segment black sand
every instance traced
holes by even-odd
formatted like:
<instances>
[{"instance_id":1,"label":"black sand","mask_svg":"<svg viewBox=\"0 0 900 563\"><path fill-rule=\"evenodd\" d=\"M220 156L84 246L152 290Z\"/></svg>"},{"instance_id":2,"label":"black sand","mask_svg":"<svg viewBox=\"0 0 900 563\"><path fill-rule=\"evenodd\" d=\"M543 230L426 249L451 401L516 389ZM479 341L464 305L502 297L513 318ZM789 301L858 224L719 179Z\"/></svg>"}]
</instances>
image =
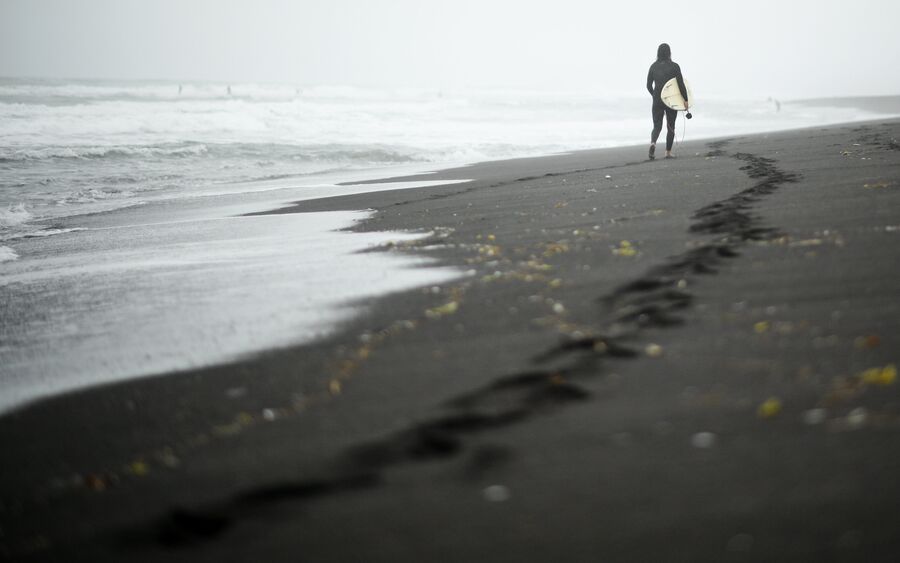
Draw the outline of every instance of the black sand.
<instances>
[{"instance_id":1,"label":"black sand","mask_svg":"<svg viewBox=\"0 0 900 563\"><path fill-rule=\"evenodd\" d=\"M331 339L226 366L95 389L43 402L0 420L0 557L25 560L450 561L895 561L900 550L900 404L894 366L900 346L900 245L900 121L888 121L692 143L677 148L678 159L647 162L644 146L484 164L445 172L440 178L475 178L471 183L306 202L286 212L372 208L380 212L359 229L434 231L432 238L384 251L425 253L474 273L452 284L382 298Z\"/></svg>"}]
</instances>

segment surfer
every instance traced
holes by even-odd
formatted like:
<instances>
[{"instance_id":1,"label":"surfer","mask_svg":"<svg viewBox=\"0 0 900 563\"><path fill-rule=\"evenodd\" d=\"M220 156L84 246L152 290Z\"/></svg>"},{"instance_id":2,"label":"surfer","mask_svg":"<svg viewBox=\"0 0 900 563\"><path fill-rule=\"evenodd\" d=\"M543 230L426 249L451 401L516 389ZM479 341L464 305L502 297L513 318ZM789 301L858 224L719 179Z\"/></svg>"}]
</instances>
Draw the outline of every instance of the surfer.
<instances>
[{"instance_id":1,"label":"surfer","mask_svg":"<svg viewBox=\"0 0 900 563\"><path fill-rule=\"evenodd\" d=\"M677 111L666 106L661 99L661 93L664 85L673 78L677 79L677 83L684 99L685 109L688 109L688 91L683 79L680 66L671 60L671 50L669 44L663 43L658 46L657 59L650 67L647 79L647 89L653 98L652 113L654 127L651 136L651 143L649 149L649 158L654 160L656 144L662 129L663 116L665 115L667 125L666 148L666 158L673 158L671 151L675 136L675 123L677 115Z\"/></svg>"}]
</instances>

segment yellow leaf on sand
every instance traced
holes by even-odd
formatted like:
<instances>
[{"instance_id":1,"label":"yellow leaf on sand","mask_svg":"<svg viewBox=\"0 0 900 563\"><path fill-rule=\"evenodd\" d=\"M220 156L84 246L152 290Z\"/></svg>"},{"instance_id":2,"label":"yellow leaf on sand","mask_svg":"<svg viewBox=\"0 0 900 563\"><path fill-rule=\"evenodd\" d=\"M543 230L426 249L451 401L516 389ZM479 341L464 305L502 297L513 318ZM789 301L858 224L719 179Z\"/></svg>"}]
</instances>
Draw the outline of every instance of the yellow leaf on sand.
<instances>
[{"instance_id":1,"label":"yellow leaf on sand","mask_svg":"<svg viewBox=\"0 0 900 563\"><path fill-rule=\"evenodd\" d=\"M443 305L430 309L426 310L426 316L430 318L438 318L446 315L450 315L455 313L458 309L459 305L457 301L452 301Z\"/></svg>"},{"instance_id":2,"label":"yellow leaf on sand","mask_svg":"<svg viewBox=\"0 0 900 563\"><path fill-rule=\"evenodd\" d=\"M637 251L631 243L627 240L621 240L619 246L612 250L613 254L617 256L632 257L636 255Z\"/></svg>"},{"instance_id":3,"label":"yellow leaf on sand","mask_svg":"<svg viewBox=\"0 0 900 563\"><path fill-rule=\"evenodd\" d=\"M881 369L876 367L868 369L860 373L859 376L865 383L871 384L875 384L880 379Z\"/></svg>"},{"instance_id":4,"label":"yellow leaf on sand","mask_svg":"<svg viewBox=\"0 0 900 563\"><path fill-rule=\"evenodd\" d=\"M782 403L778 398L770 397L760 404L757 410L757 413L760 418L771 418L779 414L782 408Z\"/></svg>"},{"instance_id":5,"label":"yellow leaf on sand","mask_svg":"<svg viewBox=\"0 0 900 563\"><path fill-rule=\"evenodd\" d=\"M545 257L550 257L554 255L568 252L569 248L567 244L563 242L557 242L553 243L546 243L544 246L544 251L543 253Z\"/></svg>"},{"instance_id":6,"label":"yellow leaf on sand","mask_svg":"<svg viewBox=\"0 0 900 563\"><path fill-rule=\"evenodd\" d=\"M889 364L882 369L881 376L881 380L882 384L887 385L893 384L896 380L897 376L897 370L895 364Z\"/></svg>"},{"instance_id":7,"label":"yellow leaf on sand","mask_svg":"<svg viewBox=\"0 0 900 563\"><path fill-rule=\"evenodd\" d=\"M875 367L864 371L858 376L867 384L886 386L891 385L896 381L897 373L896 366L893 364L889 364L883 367Z\"/></svg>"},{"instance_id":8,"label":"yellow leaf on sand","mask_svg":"<svg viewBox=\"0 0 900 563\"><path fill-rule=\"evenodd\" d=\"M149 468L148 464L141 460L137 460L128 465L128 469L131 473L137 476L144 476L149 472Z\"/></svg>"},{"instance_id":9,"label":"yellow leaf on sand","mask_svg":"<svg viewBox=\"0 0 900 563\"><path fill-rule=\"evenodd\" d=\"M764 333L768 331L770 325L768 321L760 321L754 324L754 331L758 334Z\"/></svg>"},{"instance_id":10,"label":"yellow leaf on sand","mask_svg":"<svg viewBox=\"0 0 900 563\"><path fill-rule=\"evenodd\" d=\"M499 255L501 251L499 247L495 245L481 245L478 249L478 253L489 257L494 257Z\"/></svg>"}]
</instances>

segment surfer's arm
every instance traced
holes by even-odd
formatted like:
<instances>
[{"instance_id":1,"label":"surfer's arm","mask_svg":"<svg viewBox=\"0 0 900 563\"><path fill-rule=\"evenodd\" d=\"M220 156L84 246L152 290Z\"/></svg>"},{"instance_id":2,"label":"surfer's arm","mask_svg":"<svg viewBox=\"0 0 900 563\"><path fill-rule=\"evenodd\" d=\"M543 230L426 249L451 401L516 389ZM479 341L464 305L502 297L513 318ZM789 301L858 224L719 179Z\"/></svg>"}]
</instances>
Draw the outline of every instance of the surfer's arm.
<instances>
[{"instance_id":1,"label":"surfer's arm","mask_svg":"<svg viewBox=\"0 0 900 563\"><path fill-rule=\"evenodd\" d=\"M680 66L676 65L677 74L676 75L676 79L683 98L685 103L685 108L689 107L688 106L688 90L683 79L681 71Z\"/></svg>"},{"instance_id":2,"label":"surfer's arm","mask_svg":"<svg viewBox=\"0 0 900 563\"><path fill-rule=\"evenodd\" d=\"M654 95L653 83L652 66L648 73L646 87L651 96Z\"/></svg>"}]
</instances>

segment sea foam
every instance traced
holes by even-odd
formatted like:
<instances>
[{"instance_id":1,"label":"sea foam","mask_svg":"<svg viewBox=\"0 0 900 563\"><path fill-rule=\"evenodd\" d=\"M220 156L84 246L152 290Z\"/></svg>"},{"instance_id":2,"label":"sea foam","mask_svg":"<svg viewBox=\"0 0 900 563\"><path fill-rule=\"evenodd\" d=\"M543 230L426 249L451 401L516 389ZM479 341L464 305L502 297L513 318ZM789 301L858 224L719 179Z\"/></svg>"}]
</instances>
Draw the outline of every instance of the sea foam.
<instances>
[{"instance_id":1,"label":"sea foam","mask_svg":"<svg viewBox=\"0 0 900 563\"><path fill-rule=\"evenodd\" d=\"M18 258L18 254L11 248L6 246L0 246L0 263L16 260Z\"/></svg>"},{"instance_id":2,"label":"sea foam","mask_svg":"<svg viewBox=\"0 0 900 563\"><path fill-rule=\"evenodd\" d=\"M24 203L18 203L20 204L10 205L5 209L0 208L0 228L8 228L17 226L23 224L32 218L32 214L27 210Z\"/></svg>"},{"instance_id":3,"label":"sea foam","mask_svg":"<svg viewBox=\"0 0 900 563\"><path fill-rule=\"evenodd\" d=\"M139 210L148 224L123 224L22 241L30 249L20 260L4 265L0 295L5 307L0 334L0 413L41 397L96 384L217 364L258 352L325 337L365 306L366 300L385 293L445 282L465 274L458 270L436 266L428 259L407 254L360 252L382 244L413 240L426 235L419 233L339 233L372 213L344 211L319 213L230 216L235 209L195 210L192 217L172 218L165 204Z\"/></svg>"}]
</instances>

